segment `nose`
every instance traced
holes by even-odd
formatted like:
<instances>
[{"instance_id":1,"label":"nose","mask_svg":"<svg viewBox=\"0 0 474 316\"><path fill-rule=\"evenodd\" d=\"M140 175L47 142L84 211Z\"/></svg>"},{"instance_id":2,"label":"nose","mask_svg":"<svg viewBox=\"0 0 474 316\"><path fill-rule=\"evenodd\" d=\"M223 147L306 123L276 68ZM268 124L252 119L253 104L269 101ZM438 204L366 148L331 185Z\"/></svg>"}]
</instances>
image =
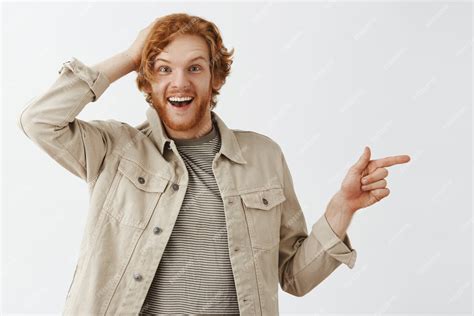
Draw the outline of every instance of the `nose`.
<instances>
[{"instance_id":1,"label":"nose","mask_svg":"<svg viewBox=\"0 0 474 316\"><path fill-rule=\"evenodd\" d=\"M184 90L190 88L190 84L189 79L186 72L182 70L176 70L172 79L172 83L171 85L173 89L179 90L183 89Z\"/></svg>"}]
</instances>

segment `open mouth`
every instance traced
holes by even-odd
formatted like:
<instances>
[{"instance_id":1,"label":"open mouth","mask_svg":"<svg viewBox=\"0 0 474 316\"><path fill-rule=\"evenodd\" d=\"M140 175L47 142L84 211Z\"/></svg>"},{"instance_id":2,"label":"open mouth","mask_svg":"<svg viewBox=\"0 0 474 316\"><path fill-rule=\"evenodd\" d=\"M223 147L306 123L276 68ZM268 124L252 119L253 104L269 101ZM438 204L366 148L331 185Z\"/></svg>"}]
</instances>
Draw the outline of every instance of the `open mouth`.
<instances>
[{"instance_id":1,"label":"open mouth","mask_svg":"<svg viewBox=\"0 0 474 316\"><path fill-rule=\"evenodd\" d=\"M176 98L170 97L168 98L167 99L168 103L173 106L179 108L183 108L192 103L194 99L194 97L190 97Z\"/></svg>"}]
</instances>

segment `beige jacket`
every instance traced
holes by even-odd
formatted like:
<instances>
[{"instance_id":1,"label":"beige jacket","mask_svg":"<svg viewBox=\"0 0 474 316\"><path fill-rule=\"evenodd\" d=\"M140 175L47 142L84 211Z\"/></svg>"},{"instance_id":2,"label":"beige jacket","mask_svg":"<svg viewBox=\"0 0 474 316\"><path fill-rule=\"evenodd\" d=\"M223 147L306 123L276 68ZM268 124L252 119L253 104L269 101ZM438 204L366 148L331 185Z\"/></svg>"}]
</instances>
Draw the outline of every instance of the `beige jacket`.
<instances>
[{"instance_id":1,"label":"beige jacket","mask_svg":"<svg viewBox=\"0 0 474 316\"><path fill-rule=\"evenodd\" d=\"M63 167L87 182L90 194L90 204L77 264L66 299L64 315L138 315L174 225L188 185L187 171L174 143L167 135L156 111L149 106L146 121L136 127L114 120L81 120L76 117L88 103L97 101L110 84L107 77L73 57L62 65L57 79L46 92L31 101L18 118L18 124L25 134ZM297 296L305 295L327 277L342 263L352 268L356 259L356 250L352 249L347 233L343 241L333 232L323 214L313 226L309 236L305 219L293 187L292 178L283 154L278 144L268 137L255 132L229 129L216 113L212 112L221 134L222 145L213 162L213 171L222 196L227 224L229 250L240 310L242 315L278 315L278 283L284 291Z\"/></svg>"}]
</instances>

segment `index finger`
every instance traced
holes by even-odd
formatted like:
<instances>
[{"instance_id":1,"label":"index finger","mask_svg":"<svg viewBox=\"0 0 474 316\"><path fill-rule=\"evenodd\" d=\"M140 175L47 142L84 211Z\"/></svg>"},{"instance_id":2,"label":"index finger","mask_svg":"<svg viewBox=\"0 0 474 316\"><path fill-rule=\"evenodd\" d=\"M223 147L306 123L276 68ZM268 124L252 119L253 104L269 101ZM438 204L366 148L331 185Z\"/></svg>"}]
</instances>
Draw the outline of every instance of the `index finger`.
<instances>
[{"instance_id":1,"label":"index finger","mask_svg":"<svg viewBox=\"0 0 474 316\"><path fill-rule=\"evenodd\" d=\"M373 161L375 168L382 167L387 167L398 164L406 163L410 161L410 156L406 155L399 155L395 156L392 156L379 159Z\"/></svg>"}]
</instances>

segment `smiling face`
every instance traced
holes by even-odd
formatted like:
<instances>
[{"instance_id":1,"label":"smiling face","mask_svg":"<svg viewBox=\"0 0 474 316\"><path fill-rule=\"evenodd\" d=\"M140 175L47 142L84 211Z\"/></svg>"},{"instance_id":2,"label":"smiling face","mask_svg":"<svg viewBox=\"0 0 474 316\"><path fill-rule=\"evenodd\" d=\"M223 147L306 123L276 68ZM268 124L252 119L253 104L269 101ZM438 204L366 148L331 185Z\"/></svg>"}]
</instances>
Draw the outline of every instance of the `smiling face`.
<instances>
[{"instance_id":1,"label":"smiling face","mask_svg":"<svg viewBox=\"0 0 474 316\"><path fill-rule=\"evenodd\" d=\"M152 102L170 137L175 138L194 138L206 134L212 128L210 103L212 95L209 49L205 40L201 36L185 34L177 37L156 56L154 67L154 81L150 83L152 91L146 91L152 95ZM192 98L192 103L179 105L169 99L174 96Z\"/></svg>"}]
</instances>

